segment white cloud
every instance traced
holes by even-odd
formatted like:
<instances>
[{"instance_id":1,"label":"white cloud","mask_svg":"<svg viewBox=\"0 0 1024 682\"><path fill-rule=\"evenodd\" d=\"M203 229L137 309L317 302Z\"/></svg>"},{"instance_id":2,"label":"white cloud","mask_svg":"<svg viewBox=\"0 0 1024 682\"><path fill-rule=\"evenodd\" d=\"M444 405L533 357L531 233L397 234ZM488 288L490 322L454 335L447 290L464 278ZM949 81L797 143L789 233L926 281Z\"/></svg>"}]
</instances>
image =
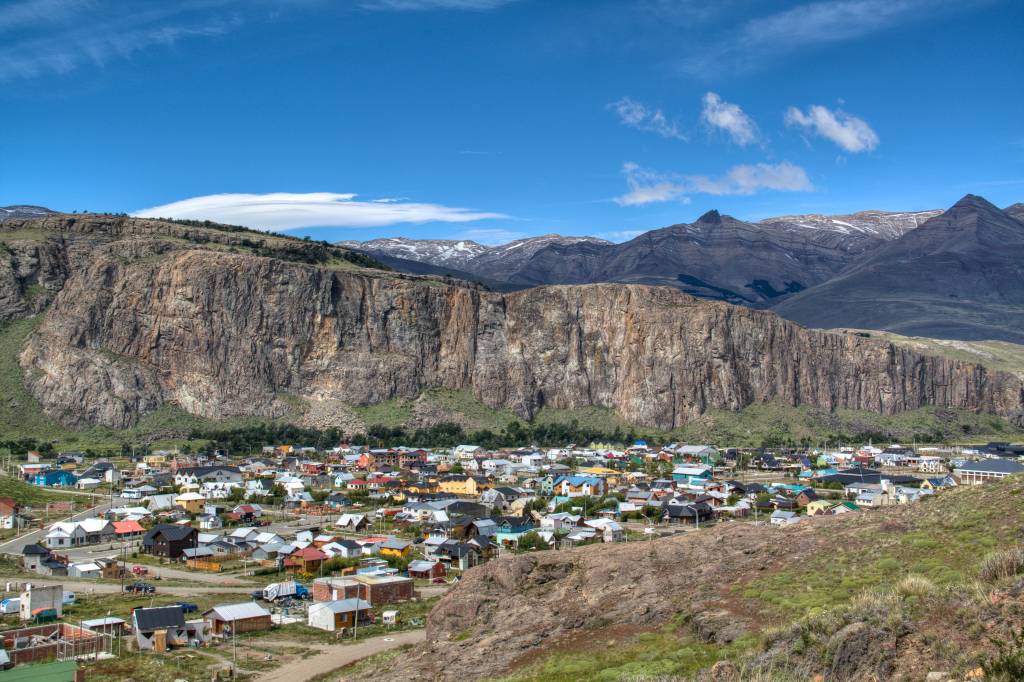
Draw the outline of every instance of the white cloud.
<instances>
[{"instance_id":1,"label":"white cloud","mask_svg":"<svg viewBox=\"0 0 1024 682\"><path fill-rule=\"evenodd\" d=\"M651 132L666 138L686 140L686 136L680 131L674 122L669 122L661 110L650 109L643 104L628 97L623 98L607 106L614 111L623 125L645 132Z\"/></svg>"},{"instance_id":2,"label":"white cloud","mask_svg":"<svg viewBox=\"0 0 1024 682\"><path fill-rule=\"evenodd\" d=\"M623 164L622 170L629 188L629 192L613 199L619 206L635 206L678 199L686 201L684 195L687 190L686 186L682 184L673 176L642 168L635 163L629 162Z\"/></svg>"},{"instance_id":3,"label":"white cloud","mask_svg":"<svg viewBox=\"0 0 1024 682\"><path fill-rule=\"evenodd\" d=\"M717 195L747 195L763 189L779 191L810 191L814 188L804 169L787 161L776 164L763 163L738 165L731 168L724 176L717 178L709 178L705 176L689 176L688 179L696 192Z\"/></svg>"},{"instance_id":4,"label":"white cloud","mask_svg":"<svg viewBox=\"0 0 1024 682\"><path fill-rule=\"evenodd\" d=\"M238 224L261 230L287 230L306 227L378 227L406 223L445 222L457 223L509 217L503 214L425 203L408 202L399 200L379 201L355 201L357 194L325 193L271 193L267 194L222 194L202 196L136 211L132 214L139 217L159 217L208 220L229 224Z\"/></svg>"},{"instance_id":5,"label":"white cloud","mask_svg":"<svg viewBox=\"0 0 1024 682\"><path fill-rule=\"evenodd\" d=\"M761 190L787 191L796 192L813 190L813 186L804 169L787 161L776 164L759 163L733 166L725 175L716 178L700 175L683 175L656 171L642 168L634 163L624 163L622 170L629 192L612 200L622 206L636 206L676 200L689 204L688 194L733 195L749 195Z\"/></svg>"},{"instance_id":6,"label":"white cloud","mask_svg":"<svg viewBox=\"0 0 1024 682\"><path fill-rule=\"evenodd\" d=\"M785 114L785 120L788 125L801 127L833 142L846 151L852 153L874 150L880 142L878 136L865 120L850 115L838 109L834 111L819 105L811 105L806 113L794 107L790 107Z\"/></svg>"},{"instance_id":7,"label":"white cloud","mask_svg":"<svg viewBox=\"0 0 1024 682\"><path fill-rule=\"evenodd\" d=\"M759 136L758 128L754 122L738 105L723 101L717 93L709 92L703 96L703 107L701 115L701 120L710 126L727 132L735 144L743 146L756 142Z\"/></svg>"}]
</instances>

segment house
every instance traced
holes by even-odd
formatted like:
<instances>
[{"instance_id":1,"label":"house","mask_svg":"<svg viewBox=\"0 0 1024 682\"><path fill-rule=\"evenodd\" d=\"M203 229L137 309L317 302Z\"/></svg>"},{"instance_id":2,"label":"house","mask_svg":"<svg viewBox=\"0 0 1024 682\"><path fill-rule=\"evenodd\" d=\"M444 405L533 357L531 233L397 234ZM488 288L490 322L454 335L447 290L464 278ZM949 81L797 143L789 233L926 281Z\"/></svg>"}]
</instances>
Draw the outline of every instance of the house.
<instances>
[{"instance_id":1,"label":"house","mask_svg":"<svg viewBox=\"0 0 1024 682\"><path fill-rule=\"evenodd\" d=\"M312 573L318 570L321 564L330 557L322 551L312 546L308 546L291 553L284 561L284 566L286 569L295 570L306 573Z\"/></svg>"},{"instance_id":2,"label":"house","mask_svg":"<svg viewBox=\"0 0 1024 682\"><path fill-rule=\"evenodd\" d=\"M438 484L439 492L457 495L476 497L487 488L491 487L488 481L485 477L460 474L451 474L441 478Z\"/></svg>"},{"instance_id":3,"label":"house","mask_svg":"<svg viewBox=\"0 0 1024 682\"><path fill-rule=\"evenodd\" d=\"M345 530L354 532L365 529L370 524L365 514L351 514L347 513L341 515L335 524L336 526Z\"/></svg>"},{"instance_id":4,"label":"house","mask_svg":"<svg viewBox=\"0 0 1024 682\"><path fill-rule=\"evenodd\" d=\"M413 543L410 541L397 538L390 538L380 545L380 554L386 556L390 556L402 558L406 558L411 554Z\"/></svg>"},{"instance_id":5,"label":"house","mask_svg":"<svg viewBox=\"0 0 1024 682\"><path fill-rule=\"evenodd\" d=\"M447 574L444 566L440 561L433 561L417 560L411 562L408 567L408 574L411 578L431 580L444 577Z\"/></svg>"},{"instance_id":6,"label":"house","mask_svg":"<svg viewBox=\"0 0 1024 682\"><path fill-rule=\"evenodd\" d=\"M132 611L132 621L138 650L154 650L160 652L176 647L187 647L192 641L205 642L205 627L197 628L189 628L185 621L183 609L179 606L164 606L166 607L137 608Z\"/></svg>"},{"instance_id":7,"label":"house","mask_svg":"<svg viewBox=\"0 0 1024 682\"><path fill-rule=\"evenodd\" d=\"M271 613L255 602L250 601L227 605L219 605L210 609L203 614L203 618L209 625L211 634L215 636L225 636L269 630L273 626Z\"/></svg>"},{"instance_id":8,"label":"house","mask_svg":"<svg viewBox=\"0 0 1024 682\"><path fill-rule=\"evenodd\" d=\"M812 502L819 500L819 497L815 491L811 488L805 488L796 496L796 503L802 507L807 507Z\"/></svg>"},{"instance_id":9,"label":"house","mask_svg":"<svg viewBox=\"0 0 1024 682\"><path fill-rule=\"evenodd\" d=\"M125 541L143 536L146 532L143 526L136 520L128 520L124 521L116 521L112 522L115 536L118 541Z\"/></svg>"},{"instance_id":10,"label":"house","mask_svg":"<svg viewBox=\"0 0 1024 682\"><path fill-rule=\"evenodd\" d=\"M177 559L182 556L184 549L198 546L198 533L193 527L171 524L159 524L153 528L142 538L142 550L152 555L164 557L170 559Z\"/></svg>"},{"instance_id":11,"label":"house","mask_svg":"<svg viewBox=\"0 0 1024 682\"><path fill-rule=\"evenodd\" d=\"M714 508L705 502L689 502L682 498L674 498L668 502L666 506L667 514L667 520L670 522L698 524L711 521L714 517Z\"/></svg>"},{"instance_id":12,"label":"house","mask_svg":"<svg viewBox=\"0 0 1024 682\"><path fill-rule=\"evenodd\" d=\"M223 522L220 517L215 515L205 514L198 518L200 530L217 530L223 528Z\"/></svg>"},{"instance_id":13,"label":"house","mask_svg":"<svg viewBox=\"0 0 1024 682\"><path fill-rule=\"evenodd\" d=\"M613 520L601 518L589 520L585 522L586 526L593 528L601 535L603 542L618 542L625 539L625 531L619 523Z\"/></svg>"},{"instance_id":14,"label":"house","mask_svg":"<svg viewBox=\"0 0 1024 682\"><path fill-rule=\"evenodd\" d=\"M706 481L711 480L713 473L711 466L697 465L686 465L677 467L672 472L672 480L678 483L683 483L689 485L699 485Z\"/></svg>"},{"instance_id":15,"label":"house","mask_svg":"<svg viewBox=\"0 0 1024 682\"><path fill-rule=\"evenodd\" d=\"M186 485L199 485L206 482L226 483L228 482L242 484L242 475L239 467L215 465L217 466L182 467L175 470L174 483L179 486Z\"/></svg>"},{"instance_id":16,"label":"house","mask_svg":"<svg viewBox=\"0 0 1024 682\"><path fill-rule=\"evenodd\" d=\"M8 497L0 497L0 529L19 529L25 527L29 524L30 520L27 516L22 513L20 504L12 498Z\"/></svg>"},{"instance_id":17,"label":"house","mask_svg":"<svg viewBox=\"0 0 1024 682\"><path fill-rule=\"evenodd\" d=\"M348 598L311 604L307 611L307 624L312 627L331 632L355 626L357 622L368 622L372 607L369 602L359 598Z\"/></svg>"},{"instance_id":18,"label":"house","mask_svg":"<svg viewBox=\"0 0 1024 682\"><path fill-rule=\"evenodd\" d=\"M101 577L102 569L100 565L94 561L86 561L88 562L75 563L69 564L67 569L68 577L91 579L97 579Z\"/></svg>"},{"instance_id":19,"label":"house","mask_svg":"<svg viewBox=\"0 0 1024 682\"><path fill-rule=\"evenodd\" d=\"M962 485L974 485L1004 478L1010 475L1024 471L1024 464L1010 459L995 458L973 462L966 462L955 467L953 474L957 482Z\"/></svg>"},{"instance_id":20,"label":"house","mask_svg":"<svg viewBox=\"0 0 1024 682\"><path fill-rule=\"evenodd\" d=\"M605 483L604 479L592 476L564 476L556 480L554 484L554 490L556 495L567 497L593 496L598 497L603 495L605 490Z\"/></svg>"},{"instance_id":21,"label":"house","mask_svg":"<svg viewBox=\"0 0 1024 682\"><path fill-rule=\"evenodd\" d=\"M127 622L120 618L108 616L107 617L85 620L81 621L81 626L89 630L103 634L117 637L122 636L127 633Z\"/></svg>"},{"instance_id":22,"label":"house","mask_svg":"<svg viewBox=\"0 0 1024 682\"><path fill-rule=\"evenodd\" d=\"M105 519L94 517L76 521L58 522L52 525L44 538L46 546L53 549L60 549L96 543L111 542L116 538L112 522Z\"/></svg>"},{"instance_id":23,"label":"house","mask_svg":"<svg viewBox=\"0 0 1024 682\"><path fill-rule=\"evenodd\" d=\"M182 507L187 514L196 515L203 513L203 508L206 502L206 498L201 494L193 492L188 492L178 495L174 500L176 505Z\"/></svg>"},{"instance_id":24,"label":"house","mask_svg":"<svg viewBox=\"0 0 1024 682\"><path fill-rule=\"evenodd\" d=\"M806 514L809 516L817 516L826 514L836 505L836 501L818 499L811 502L806 505Z\"/></svg>"},{"instance_id":25,"label":"house","mask_svg":"<svg viewBox=\"0 0 1024 682\"><path fill-rule=\"evenodd\" d=\"M797 513L792 511L776 510L770 515L770 524L776 526L782 526L794 524L799 522L800 518Z\"/></svg>"},{"instance_id":26,"label":"house","mask_svg":"<svg viewBox=\"0 0 1024 682\"><path fill-rule=\"evenodd\" d=\"M36 486L55 487L73 487L77 479L73 472L62 470L50 470L38 473L32 478L31 482Z\"/></svg>"}]
</instances>

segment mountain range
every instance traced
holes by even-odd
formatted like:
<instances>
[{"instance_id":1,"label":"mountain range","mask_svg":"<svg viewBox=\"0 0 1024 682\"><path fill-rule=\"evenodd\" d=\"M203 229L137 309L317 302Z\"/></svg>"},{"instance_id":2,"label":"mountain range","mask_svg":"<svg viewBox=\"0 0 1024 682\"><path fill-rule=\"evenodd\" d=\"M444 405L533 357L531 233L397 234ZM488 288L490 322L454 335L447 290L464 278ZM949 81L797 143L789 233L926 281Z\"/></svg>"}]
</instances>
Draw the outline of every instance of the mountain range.
<instances>
[{"instance_id":1,"label":"mountain range","mask_svg":"<svg viewBox=\"0 0 1024 682\"><path fill-rule=\"evenodd\" d=\"M968 195L947 211L890 212L866 211L848 215L793 215L748 222L710 211L696 220L650 231L617 245L600 239L546 235L491 248L469 241L386 239L341 244L386 261L389 266L400 271L441 273L478 281L502 291L545 285L611 282L672 286L695 296L758 308L769 308L806 326L867 328L943 338L1024 342L1023 308L1024 276L1018 264L1024 256L1024 203L1000 210L979 196Z\"/></svg>"},{"instance_id":2,"label":"mountain range","mask_svg":"<svg viewBox=\"0 0 1024 682\"><path fill-rule=\"evenodd\" d=\"M846 408L890 415L931 405L999 415L1017 424L1024 419L1024 379L959 359L931 355L855 333L831 333L803 328L768 311L696 298L670 287L612 283L535 287L505 294L455 279L394 272L346 248L215 224L153 220L99 214L54 215L0 222L0 319L35 317L32 332L17 350L18 372L29 395L50 418L70 427L98 425L124 429L167 404L204 418L284 417L301 405L302 415L319 414L323 423L339 424L353 407L416 397L432 389L465 391L489 408L508 410L527 420L543 409L608 408L630 423L669 431L711 410L734 410L765 401L830 410Z\"/></svg>"}]
</instances>

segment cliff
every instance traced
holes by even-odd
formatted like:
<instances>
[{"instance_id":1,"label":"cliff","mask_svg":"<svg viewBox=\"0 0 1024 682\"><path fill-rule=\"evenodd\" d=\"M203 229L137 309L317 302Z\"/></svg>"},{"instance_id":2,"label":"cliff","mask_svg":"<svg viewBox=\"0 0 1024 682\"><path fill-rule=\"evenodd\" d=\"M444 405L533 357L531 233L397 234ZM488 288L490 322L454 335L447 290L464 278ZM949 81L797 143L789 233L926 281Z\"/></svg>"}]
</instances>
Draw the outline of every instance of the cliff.
<instances>
[{"instance_id":1,"label":"cliff","mask_svg":"<svg viewBox=\"0 0 1024 682\"><path fill-rule=\"evenodd\" d=\"M804 329L771 313L696 299L671 288L609 284L544 287L504 295L447 279L414 277L360 267L344 258L344 249L315 257L317 243L114 217L91 217L68 226L66 215L15 227L51 235L36 243L59 251L47 285L60 288L20 357L29 387L50 415L67 424L95 423L124 428L168 400L204 417L283 414L292 395L320 405L373 403L397 397L414 397L427 388L469 389L490 407L510 407L527 419L543 406L570 408L599 405L613 408L632 423L670 429L711 408L738 409L761 400L892 413L928 405L968 408L1021 420L1024 395L1020 378L956 360L923 355L883 341ZM12 294L8 314L25 311L28 299Z\"/></svg>"}]
</instances>

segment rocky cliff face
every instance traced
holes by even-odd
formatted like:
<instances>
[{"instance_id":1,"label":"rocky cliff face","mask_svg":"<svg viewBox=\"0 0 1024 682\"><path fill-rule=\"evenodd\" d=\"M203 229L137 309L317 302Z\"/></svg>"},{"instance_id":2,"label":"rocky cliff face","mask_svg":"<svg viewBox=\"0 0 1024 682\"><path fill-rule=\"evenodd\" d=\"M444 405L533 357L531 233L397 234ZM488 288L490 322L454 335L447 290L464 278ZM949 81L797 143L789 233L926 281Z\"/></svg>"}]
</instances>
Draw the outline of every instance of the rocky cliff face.
<instances>
[{"instance_id":1,"label":"rocky cliff face","mask_svg":"<svg viewBox=\"0 0 1024 682\"><path fill-rule=\"evenodd\" d=\"M122 428L168 400L205 417L283 414L286 396L299 396L318 405L373 403L397 397L413 397L429 387L469 388L488 406L512 408L527 419L543 406L569 408L598 405L614 408L630 422L668 429L711 408L736 409L765 400L892 413L929 404L975 409L1020 419L1023 399L1021 379L963 362L926 356L873 339L805 330L770 313L695 299L674 289L615 284L545 287L509 294L492 293L472 286L368 270L343 262L309 265L211 244L200 247L177 234L133 223L109 228L102 240L94 241L87 258L77 254L63 286L21 356L29 387L51 416L70 424L97 423Z\"/></svg>"}]
</instances>

